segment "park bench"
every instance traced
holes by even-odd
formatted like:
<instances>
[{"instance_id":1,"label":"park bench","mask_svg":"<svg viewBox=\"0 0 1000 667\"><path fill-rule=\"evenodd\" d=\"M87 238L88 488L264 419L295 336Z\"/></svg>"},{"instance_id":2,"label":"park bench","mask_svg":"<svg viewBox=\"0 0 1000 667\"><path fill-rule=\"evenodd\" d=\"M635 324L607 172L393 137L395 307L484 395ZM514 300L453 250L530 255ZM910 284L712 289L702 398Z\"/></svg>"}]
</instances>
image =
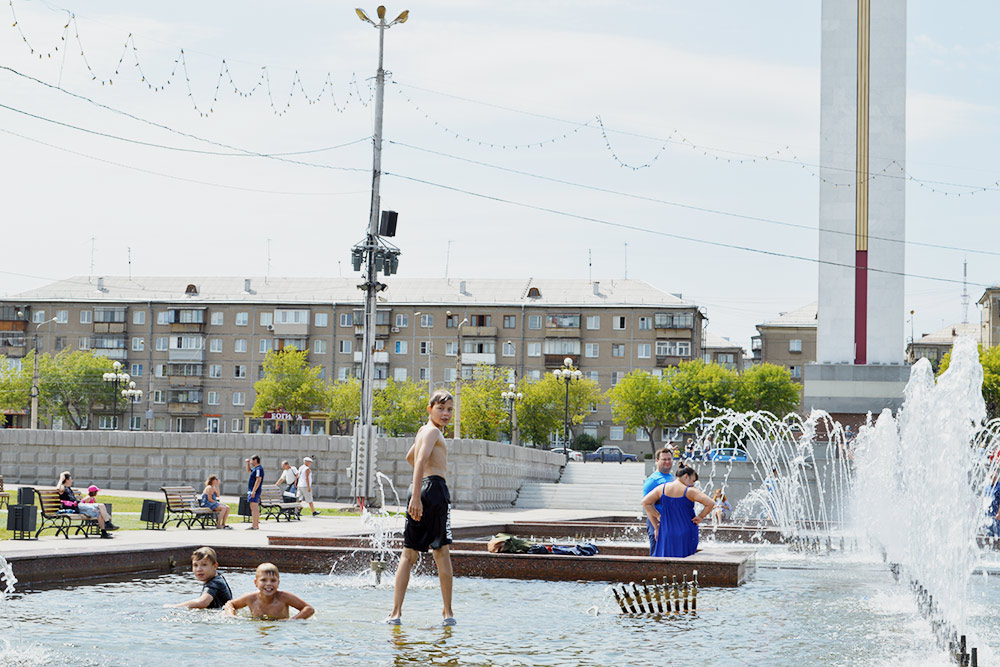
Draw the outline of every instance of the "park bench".
<instances>
[{"instance_id":1,"label":"park bench","mask_svg":"<svg viewBox=\"0 0 1000 667\"><path fill-rule=\"evenodd\" d=\"M4 484L2 475L0 475L0 508L5 506L9 507L9 500L10 494L4 490Z\"/></svg>"},{"instance_id":2,"label":"park bench","mask_svg":"<svg viewBox=\"0 0 1000 667\"><path fill-rule=\"evenodd\" d=\"M163 525L163 529L172 521L176 522L177 526L184 525L190 530L194 523L198 523L202 528L206 528L210 521L214 527L216 515L211 509L199 506L198 497L193 487L187 486L166 486L161 488L165 496L166 503L167 517Z\"/></svg>"},{"instance_id":3,"label":"park bench","mask_svg":"<svg viewBox=\"0 0 1000 667\"><path fill-rule=\"evenodd\" d=\"M74 534L82 534L86 537L100 534L100 529L97 519L79 513L62 511L62 506L59 496L59 492L55 490L36 490L42 521L35 535L36 539L43 530L51 528L56 529L56 535L62 534L68 540L70 528L75 528Z\"/></svg>"},{"instance_id":4,"label":"park bench","mask_svg":"<svg viewBox=\"0 0 1000 667\"><path fill-rule=\"evenodd\" d=\"M275 486L269 485L261 488L261 498L260 502L261 518L266 519L273 517L279 522L283 516L287 522L293 519L301 520L300 511L302 505L298 502L285 502L282 489Z\"/></svg>"}]
</instances>

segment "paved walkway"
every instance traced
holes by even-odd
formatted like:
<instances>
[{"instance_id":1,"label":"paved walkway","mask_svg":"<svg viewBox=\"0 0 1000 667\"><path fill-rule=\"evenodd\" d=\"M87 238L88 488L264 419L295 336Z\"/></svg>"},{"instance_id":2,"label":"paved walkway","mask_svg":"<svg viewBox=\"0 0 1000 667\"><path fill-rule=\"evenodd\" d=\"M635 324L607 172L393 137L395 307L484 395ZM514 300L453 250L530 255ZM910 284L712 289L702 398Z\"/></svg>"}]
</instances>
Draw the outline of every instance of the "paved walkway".
<instances>
[{"instance_id":1,"label":"paved walkway","mask_svg":"<svg viewBox=\"0 0 1000 667\"><path fill-rule=\"evenodd\" d=\"M139 530L117 531L113 540L106 540L76 536L69 539L44 534L37 540L0 540L0 555L43 553L89 553L114 550L123 547L202 543L218 545L262 546L268 544L268 536L291 536L334 537L368 532L360 517L303 516L302 520L289 522L261 521L259 531L248 531L249 523L244 524L241 517L230 515L233 530L194 529L172 526L166 530L155 531ZM549 509L511 509L488 511L452 510L452 526L458 527L521 521L540 521L567 520L614 514L609 512ZM102 489L102 495L144 498L162 500L162 493ZM350 508L350 503L316 502L317 508ZM234 496L223 496L226 502L236 503L239 499ZM16 499L16 485L6 485ZM400 516L397 520L397 530L402 530L403 520ZM389 505L391 512L404 509Z\"/></svg>"}]
</instances>

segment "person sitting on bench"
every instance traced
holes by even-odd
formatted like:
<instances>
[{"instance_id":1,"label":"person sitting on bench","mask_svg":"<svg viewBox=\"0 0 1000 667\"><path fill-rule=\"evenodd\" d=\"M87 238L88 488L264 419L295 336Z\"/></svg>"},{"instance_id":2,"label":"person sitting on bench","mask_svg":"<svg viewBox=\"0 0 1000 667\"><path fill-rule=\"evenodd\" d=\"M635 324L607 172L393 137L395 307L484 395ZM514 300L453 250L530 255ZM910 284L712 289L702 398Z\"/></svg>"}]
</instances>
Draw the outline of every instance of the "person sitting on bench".
<instances>
[{"instance_id":1,"label":"person sitting on bench","mask_svg":"<svg viewBox=\"0 0 1000 667\"><path fill-rule=\"evenodd\" d=\"M101 533L101 538L106 539L112 538L108 531L118 530L118 527L113 524L104 504L97 503L85 504L78 501L72 488L72 475L68 470L60 474L60 480L56 488L59 494L62 510L71 513L78 513L97 520Z\"/></svg>"}]
</instances>

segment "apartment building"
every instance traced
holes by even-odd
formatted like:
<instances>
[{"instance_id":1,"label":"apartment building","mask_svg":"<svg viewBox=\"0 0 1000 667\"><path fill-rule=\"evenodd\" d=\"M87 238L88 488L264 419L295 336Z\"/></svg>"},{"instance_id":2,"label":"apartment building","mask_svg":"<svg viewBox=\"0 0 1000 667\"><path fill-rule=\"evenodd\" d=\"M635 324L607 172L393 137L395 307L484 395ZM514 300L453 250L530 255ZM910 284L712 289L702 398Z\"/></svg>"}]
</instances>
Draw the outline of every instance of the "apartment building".
<instances>
[{"instance_id":1,"label":"apartment building","mask_svg":"<svg viewBox=\"0 0 1000 667\"><path fill-rule=\"evenodd\" d=\"M933 333L924 334L907 346L907 362L912 364L921 358L927 358L936 373L941 360L952 348L956 339L961 336L971 338L979 343L983 329L980 324L953 324Z\"/></svg>"},{"instance_id":2,"label":"apartment building","mask_svg":"<svg viewBox=\"0 0 1000 667\"><path fill-rule=\"evenodd\" d=\"M797 382L802 383L803 366L816 361L817 322L817 303L813 302L790 312L779 313L779 317L757 325L758 334L751 342L754 362L770 363L788 368L793 379Z\"/></svg>"},{"instance_id":3,"label":"apartment building","mask_svg":"<svg viewBox=\"0 0 1000 667\"><path fill-rule=\"evenodd\" d=\"M337 381L360 374L363 300L355 278L113 277L74 277L0 300L0 353L16 364L37 343L39 351L86 350L120 361L144 393L127 428L188 432L254 432L287 429L289 414L273 414L257 420L250 415L255 398L253 384L261 377L261 363L267 352L292 346L309 350L310 362L321 367L324 378ZM521 279L498 280L393 279L378 296L375 368L377 385L390 379L426 382L429 389L453 384L458 373L468 378L478 363L492 364L506 369L511 379L538 379L568 358L605 391L636 367L657 373L684 360L703 357L703 317L697 306L639 280L602 281ZM602 405L584 423L581 430L629 449L638 449L633 435L612 424L608 406ZM330 432L323 415L304 415L303 428L312 433ZM112 415L95 415L98 429L116 427ZM14 426L25 426L26 416L11 415Z\"/></svg>"},{"instance_id":4,"label":"apartment building","mask_svg":"<svg viewBox=\"0 0 1000 667\"><path fill-rule=\"evenodd\" d=\"M717 335L706 329L703 333L703 342L702 346L703 358L706 363L716 363L728 369L741 373L744 368L744 350L741 346L734 343L725 337Z\"/></svg>"},{"instance_id":5,"label":"apartment building","mask_svg":"<svg viewBox=\"0 0 1000 667\"><path fill-rule=\"evenodd\" d=\"M981 330L979 339L984 347L994 347L1000 344L1000 285L987 287L978 303L981 307Z\"/></svg>"}]
</instances>

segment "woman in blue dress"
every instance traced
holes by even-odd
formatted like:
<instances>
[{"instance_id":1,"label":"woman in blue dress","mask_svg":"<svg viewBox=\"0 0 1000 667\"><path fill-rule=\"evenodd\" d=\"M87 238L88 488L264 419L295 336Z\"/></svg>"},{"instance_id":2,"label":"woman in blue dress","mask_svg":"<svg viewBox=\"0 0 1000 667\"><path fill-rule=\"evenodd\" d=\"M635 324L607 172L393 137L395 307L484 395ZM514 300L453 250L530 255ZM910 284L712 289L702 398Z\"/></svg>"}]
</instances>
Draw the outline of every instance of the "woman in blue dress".
<instances>
[{"instance_id":1,"label":"woman in blue dress","mask_svg":"<svg viewBox=\"0 0 1000 667\"><path fill-rule=\"evenodd\" d=\"M692 467L684 466L675 475L675 481L659 485L643 498L642 505L655 530L656 538L653 556L682 558L695 554L698 546L698 525L713 509L715 502L703 492L693 486L699 477ZM703 505L702 512L696 516L694 510L695 501Z\"/></svg>"}]
</instances>

